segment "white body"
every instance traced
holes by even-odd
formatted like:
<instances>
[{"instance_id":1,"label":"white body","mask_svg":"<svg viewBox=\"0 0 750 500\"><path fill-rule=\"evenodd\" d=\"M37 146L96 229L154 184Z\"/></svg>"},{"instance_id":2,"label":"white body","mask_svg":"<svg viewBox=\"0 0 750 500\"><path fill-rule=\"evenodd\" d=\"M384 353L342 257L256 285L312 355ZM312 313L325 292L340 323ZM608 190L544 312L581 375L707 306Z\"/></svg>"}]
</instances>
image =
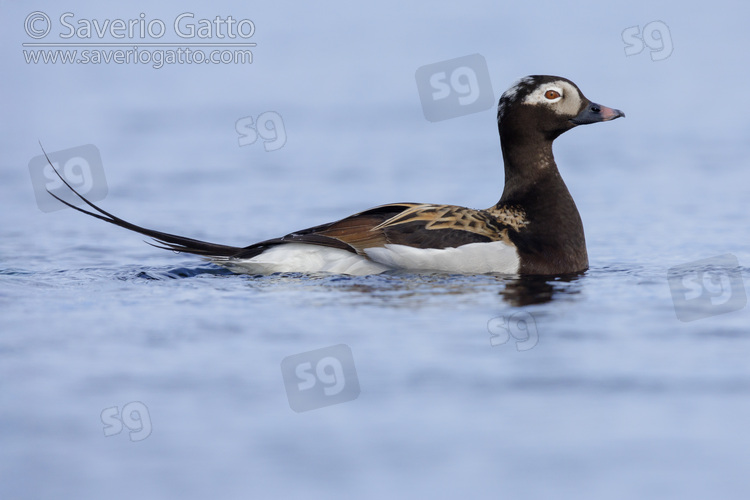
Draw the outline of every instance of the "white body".
<instances>
[{"instance_id":1,"label":"white body","mask_svg":"<svg viewBox=\"0 0 750 500\"><path fill-rule=\"evenodd\" d=\"M317 273L322 272L353 275L378 274L388 270L432 271L463 274L474 274L495 273L514 274L518 272L520 261L516 248L501 241L485 243L471 243L456 248L434 249L422 249L396 244L387 244L383 247L373 247L365 250L366 257L341 249L301 243L291 243L274 246L257 256L250 259L223 259L214 261L234 272L247 273L268 274L279 272Z\"/></svg>"}]
</instances>

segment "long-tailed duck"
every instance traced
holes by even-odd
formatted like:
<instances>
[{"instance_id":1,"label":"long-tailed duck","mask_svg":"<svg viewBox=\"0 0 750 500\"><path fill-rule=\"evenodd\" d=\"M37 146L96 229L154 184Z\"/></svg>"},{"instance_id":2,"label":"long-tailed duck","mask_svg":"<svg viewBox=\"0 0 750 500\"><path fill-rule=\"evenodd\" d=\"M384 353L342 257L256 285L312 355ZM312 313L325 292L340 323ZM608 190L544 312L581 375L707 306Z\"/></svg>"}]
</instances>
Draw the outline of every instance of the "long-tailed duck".
<instances>
[{"instance_id":1,"label":"long-tailed duck","mask_svg":"<svg viewBox=\"0 0 750 500\"><path fill-rule=\"evenodd\" d=\"M160 248L200 255L235 272L258 274L281 272L325 272L355 275L377 274L389 270L432 271L469 274L492 273L515 274L562 274L583 271L589 267L583 227L578 210L558 170L553 157L552 143L560 134L579 125L612 120L625 115L621 111L592 103L569 79L553 76L529 76L520 80L504 93L499 101L497 118L505 171L505 186L499 202L483 211L458 206L417 203L397 203L378 206L334 222L294 232L282 237L264 241L243 248L206 242L153 230L132 224L105 211L87 200L61 178L94 212L73 205L50 193L61 202L83 213L153 238Z\"/></svg>"}]
</instances>

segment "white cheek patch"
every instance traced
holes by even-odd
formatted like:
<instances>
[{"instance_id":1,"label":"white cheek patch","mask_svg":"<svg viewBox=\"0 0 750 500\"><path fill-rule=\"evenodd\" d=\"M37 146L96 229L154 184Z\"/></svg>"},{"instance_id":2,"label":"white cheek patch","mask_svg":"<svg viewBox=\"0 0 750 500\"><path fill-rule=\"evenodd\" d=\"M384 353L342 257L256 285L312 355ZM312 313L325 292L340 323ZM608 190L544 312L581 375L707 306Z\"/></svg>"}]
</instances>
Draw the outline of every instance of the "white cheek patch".
<instances>
[{"instance_id":1,"label":"white cheek patch","mask_svg":"<svg viewBox=\"0 0 750 500\"><path fill-rule=\"evenodd\" d=\"M548 84L540 87L524 99L525 103L537 104L541 103L548 104L552 104L558 102L564 98L565 92L561 87L553 84ZM557 93L558 97L551 99L547 98L545 94L549 91L553 91Z\"/></svg>"},{"instance_id":2,"label":"white cheek patch","mask_svg":"<svg viewBox=\"0 0 750 500\"><path fill-rule=\"evenodd\" d=\"M541 85L526 97L523 102L526 104L541 105L547 105L557 114L571 117L577 115L581 105L581 98L578 90L568 82L562 81L557 81ZM556 91L561 96L553 99L549 99L545 97L545 93L550 90Z\"/></svg>"}]
</instances>

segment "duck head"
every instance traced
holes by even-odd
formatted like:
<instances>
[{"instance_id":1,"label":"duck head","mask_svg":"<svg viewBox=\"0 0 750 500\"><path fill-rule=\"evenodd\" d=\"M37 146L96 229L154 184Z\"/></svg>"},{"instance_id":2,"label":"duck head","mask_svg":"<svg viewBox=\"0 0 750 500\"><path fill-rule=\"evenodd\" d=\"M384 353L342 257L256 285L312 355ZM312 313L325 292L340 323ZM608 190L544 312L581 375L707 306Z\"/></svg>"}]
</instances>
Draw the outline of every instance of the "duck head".
<instances>
[{"instance_id":1,"label":"duck head","mask_svg":"<svg viewBox=\"0 0 750 500\"><path fill-rule=\"evenodd\" d=\"M501 96L498 106L498 125L501 137L507 135L532 137L541 135L548 140L552 140L564 132L580 125L607 121L626 116L622 111L595 103L586 98L576 84L563 77L544 75L535 75L523 78L517 82Z\"/></svg>"}]
</instances>

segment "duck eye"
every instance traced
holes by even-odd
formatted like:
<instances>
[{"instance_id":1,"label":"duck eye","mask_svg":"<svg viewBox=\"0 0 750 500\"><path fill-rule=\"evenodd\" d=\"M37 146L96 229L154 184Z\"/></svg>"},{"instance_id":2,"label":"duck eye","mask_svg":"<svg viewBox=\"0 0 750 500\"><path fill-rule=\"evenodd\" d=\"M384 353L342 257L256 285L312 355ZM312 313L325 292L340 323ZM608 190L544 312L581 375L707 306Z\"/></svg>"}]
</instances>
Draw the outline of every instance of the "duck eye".
<instances>
[{"instance_id":1,"label":"duck eye","mask_svg":"<svg viewBox=\"0 0 750 500\"><path fill-rule=\"evenodd\" d=\"M544 95L546 99L551 100L557 99L557 98L561 97L561 95L558 91L552 90L547 90Z\"/></svg>"}]
</instances>

